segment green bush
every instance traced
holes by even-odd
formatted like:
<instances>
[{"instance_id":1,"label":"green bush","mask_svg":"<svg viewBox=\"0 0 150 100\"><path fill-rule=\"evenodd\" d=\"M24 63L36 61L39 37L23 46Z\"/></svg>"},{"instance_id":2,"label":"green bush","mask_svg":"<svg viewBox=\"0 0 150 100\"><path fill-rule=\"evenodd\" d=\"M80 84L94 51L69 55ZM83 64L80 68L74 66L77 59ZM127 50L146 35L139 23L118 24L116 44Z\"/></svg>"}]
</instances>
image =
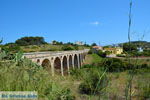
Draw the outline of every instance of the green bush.
<instances>
[{"instance_id":1,"label":"green bush","mask_svg":"<svg viewBox=\"0 0 150 100\"><path fill-rule=\"evenodd\" d=\"M133 51L137 51L137 46L135 44L131 43L132 44L126 43L124 43L123 46L123 50L127 52L130 52L130 50Z\"/></svg>"},{"instance_id":2,"label":"green bush","mask_svg":"<svg viewBox=\"0 0 150 100\"><path fill-rule=\"evenodd\" d=\"M146 64L142 64L141 67L142 68L149 68L148 64L144 63Z\"/></svg>"},{"instance_id":3,"label":"green bush","mask_svg":"<svg viewBox=\"0 0 150 100\"><path fill-rule=\"evenodd\" d=\"M0 60L10 60L14 59L14 54L10 53L12 52L1 51L0 54Z\"/></svg>"},{"instance_id":4,"label":"green bush","mask_svg":"<svg viewBox=\"0 0 150 100\"><path fill-rule=\"evenodd\" d=\"M86 64L81 67L83 68L95 68L97 66L89 65L91 64Z\"/></svg>"},{"instance_id":5,"label":"green bush","mask_svg":"<svg viewBox=\"0 0 150 100\"><path fill-rule=\"evenodd\" d=\"M19 51L22 51L21 47L14 43L9 43L11 44L7 44L3 46L2 45L2 50L7 52L16 53Z\"/></svg>"},{"instance_id":6,"label":"green bush","mask_svg":"<svg viewBox=\"0 0 150 100\"><path fill-rule=\"evenodd\" d=\"M83 75L83 70L81 69L74 69L70 70L70 75L75 79L81 80Z\"/></svg>"},{"instance_id":7,"label":"green bush","mask_svg":"<svg viewBox=\"0 0 150 100\"><path fill-rule=\"evenodd\" d=\"M108 79L106 75L106 72L101 70L97 68L90 68L92 69L88 69L86 75L84 77L83 81L79 86L80 93L85 94L92 94L90 95L95 94L99 94L104 93L105 90L108 84Z\"/></svg>"},{"instance_id":8,"label":"green bush","mask_svg":"<svg viewBox=\"0 0 150 100\"><path fill-rule=\"evenodd\" d=\"M63 52L64 51L74 50L75 49L67 45L64 45L62 48Z\"/></svg>"},{"instance_id":9,"label":"green bush","mask_svg":"<svg viewBox=\"0 0 150 100\"><path fill-rule=\"evenodd\" d=\"M122 71L126 68L126 64L121 60L116 58L109 58L105 60L104 63L105 63L104 67L110 72L118 72Z\"/></svg>"},{"instance_id":10,"label":"green bush","mask_svg":"<svg viewBox=\"0 0 150 100\"><path fill-rule=\"evenodd\" d=\"M57 100L75 100L75 96L71 95L71 93L70 89L65 89L61 91L58 95L56 99Z\"/></svg>"},{"instance_id":11,"label":"green bush","mask_svg":"<svg viewBox=\"0 0 150 100\"><path fill-rule=\"evenodd\" d=\"M140 87L140 94L144 100L149 99L150 99L150 83L146 84L144 86Z\"/></svg>"},{"instance_id":12,"label":"green bush","mask_svg":"<svg viewBox=\"0 0 150 100\"><path fill-rule=\"evenodd\" d=\"M20 39L16 40L16 42L15 43L21 46L33 45L37 45L46 44L46 43L43 37L23 37Z\"/></svg>"},{"instance_id":13,"label":"green bush","mask_svg":"<svg viewBox=\"0 0 150 100\"><path fill-rule=\"evenodd\" d=\"M106 52L104 52L100 50L99 50L97 54L101 57L104 57L102 58L106 57L107 53L106 55Z\"/></svg>"},{"instance_id":14,"label":"green bush","mask_svg":"<svg viewBox=\"0 0 150 100\"><path fill-rule=\"evenodd\" d=\"M115 56L120 57L126 57L126 55L122 54L118 54Z\"/></svg>"},{"instance_id":15,"label":"green bush","mask_svg":"<svg viewBox=\"0 0 150 100\"><path fill-rule=\"evenodd\" d=\"M5 51L1 51L3 52L0 52L0 60L3 60L6 56L7 58L7 55Z\"/></svg>"}]
</instances>

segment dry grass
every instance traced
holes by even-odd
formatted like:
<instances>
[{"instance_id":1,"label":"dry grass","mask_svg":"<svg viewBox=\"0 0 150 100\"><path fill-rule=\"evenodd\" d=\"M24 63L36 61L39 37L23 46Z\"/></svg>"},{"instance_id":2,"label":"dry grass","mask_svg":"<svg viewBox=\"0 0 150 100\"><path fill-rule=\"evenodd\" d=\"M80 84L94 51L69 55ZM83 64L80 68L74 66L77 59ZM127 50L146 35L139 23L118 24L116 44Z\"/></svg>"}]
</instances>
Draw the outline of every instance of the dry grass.
<instances>
[{"instance_id":1,"label":"dry grass","mask_svg":"<svg viewBox=\"0 0 150 100\"><path fill-rule=\"evenodd\" d=\"M108 74L110 83L108 87L107 88L107 92L104 96L100 97L101 99L102 100L123 100L125 93L126 84L129 76L128 71L124 72L112 73L106 73ZM46 81L47 83L49 79L50 80L55 84L56 82L58 85L58 89L65 89L69 88L71 91L71 95L72 93L74 97L75 95L76 100L99 100L99 96L97 95L92 95L94 96L88 95L84 95L79 93L79 89L78 88L82 80L76 79L70 75L66 75L63 77L60 75L55 75L55 77L50 76L52 75L47 75L48 78L46 78L45 82L43 82L44 85ZM132 100L143 100L141 99L137 99L137 96L141 91L139 87L148 83L150 83L150 78L149 80L150 75L149 71L145 72L146 71L142 72L141 70L138 71L141 73L136 74L133 80L133 93L134 99ZM103 59L96 55L91 54L93 55L87 55L85 62L86 64L90 64L94 63L99 62ZM5 66L11 66L13 65L5 62L1 62L1 66L5 67L4 66L5 63ZM15 77L10 79L15 79L16 76L16 72L14 75L14 76ZM144 60L145 61L141 61L141 63L149 62ZM6 74L5 77L8 74L9 76L9 73L5 73ZM4 74L0 75L3 77ZM8 70L12 71L13 70L7 69ZM10 74L11 76L9 77L12 77L12 74ZM2 84L5 84L5 80L4 83ZM27 69L29 67L28 65ZM3 72L2 70L1 74ZM43 81L42 79L41 83ZM39 75L38 73L37 75ZM40 75L39 77L41 77ZM19 67L20 69L20 66Z\"/></svg>"},{"instance_id":2,"label":"dry grass","mask_svg":"<svg viewBox=\"0 0 150 100\"><path fill-rule=\"evenodd\" d=\"M46 44L44 45L38 45L40 46L36 45L22 46L21 45L21 49L24 51L22 52L34 52L47 51L62 51L62 49L63 45L56 45ZM89 48L84 46L79 46L78 49L80 50ZM72 46L70 45L70 47L74 47Z\"/></svg>"}]
</instances>

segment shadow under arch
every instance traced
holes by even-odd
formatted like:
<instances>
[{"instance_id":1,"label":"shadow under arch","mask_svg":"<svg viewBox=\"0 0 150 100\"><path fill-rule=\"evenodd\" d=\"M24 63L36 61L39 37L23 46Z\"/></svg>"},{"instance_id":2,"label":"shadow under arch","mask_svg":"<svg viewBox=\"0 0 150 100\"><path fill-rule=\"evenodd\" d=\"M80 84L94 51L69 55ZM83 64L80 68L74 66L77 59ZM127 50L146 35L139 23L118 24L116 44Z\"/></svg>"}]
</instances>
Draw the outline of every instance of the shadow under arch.
<instances>
[{"instance_id":1,"label":"shadow under arch","mask_svg":"<svg viewBox=\"0 0 150 100\"><path fill-rule=\"evenodd\" d=\"M78 67L78 58L76 53L74 56L74 66L75 68Z\"/></svg>"},{"instance_id":2,"label":"shadow under arch","mask_svg":"<svg viewBox=\"0 0 150 100\"><path fill-rule=\"evenodd\" d=\"M82 60L81 55L80 53L79 56L79 62L81 68L81 66Z\"/></svg>"},{"instance_id":3,"label":"shadow under arch","mask_svg":"<svg viewBox=\"0 0 150 100\"><path fill-rule=\"evenodd\" d=\"M83 63L84 58L84 54L82 52L81 56L81 60Z\"/></svg>"},{"instance_id":4,"label":"shadow under arch","mask_svg":"<svg viewBox=\"0 0 150 100\"><path fill-rule=\"evenodd\" d=\"M42 62L42 66L49 72L51 72L51 64L49 59L44 59ZM37 60L37 62L38 62L38 61Z\"/></svg>"},{"instance_id":5,"label":"shadow under arch","mask_svg":"<svg viewBox=\"0 0 150 100\"><path fill-rule=\"evenodd\" d=\"M63 69L65 75L66 73L67 75L68 71L67 68L68 70L67 63L67 57L65 55L63 58Z\"/></svg>"},{"instance_id":6,"label":"shadow under arch","mask_svg":"<svg viewBox=\"0 0 150 100\"><path fill-rule=\"evenodd\" d=\"M61 61L59 57L56 57L54 61L54 67L57 74L60 74L61 72Z\"/></svg>"},{"instance_id":7,"label":"shadow under arch","mask_svg":"<svg viewBox=\"0 0 150 100\"><path fill-rule=\"evenodd\" d=\"M72 56L70 54L69 59L69 68L72 69L73 69Z\"/></svg>"},{"instance_id":8,"label":"shadow under arch","mask_svg":"<svg viewBox=\"0 0 150 100\"><path fill-rule=\"evenodd\" d=\"M37 59L37 63L39 64L40 63L40 59Z\"/></svg>"}]
</instances>

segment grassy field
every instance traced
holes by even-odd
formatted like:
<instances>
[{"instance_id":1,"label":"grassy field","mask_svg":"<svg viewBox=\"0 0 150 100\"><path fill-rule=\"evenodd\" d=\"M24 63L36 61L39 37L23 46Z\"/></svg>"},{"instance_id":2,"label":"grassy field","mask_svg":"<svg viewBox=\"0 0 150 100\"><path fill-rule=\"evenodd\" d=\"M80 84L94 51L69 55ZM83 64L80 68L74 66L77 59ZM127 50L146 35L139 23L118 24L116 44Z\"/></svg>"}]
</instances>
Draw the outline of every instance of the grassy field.
<instances>
[{"instance_id":1,"label":"grassy field","mask_svg":"<svg viewBox=\"0 0 150 100\"><path fill-rule=\"evenodd\" d=\"M99 70L100 69L94 68L93 64L101 62L104 59L95 54L89 54L91 55L87 55L84 64L88 64L89 68L88 67L84 67L80 69L73 70L71 71L71 75L67 75L63 77L60 75L55 75L55 77L52 77L49 72L42 67L37 65L33 63L29 60L27 59L23 59L18 55L16 55L16 59L8 61L0 61L0 91L38 91L40 100L125 100L126 95L125 97L126 92L125 91L127 87L128 82L130 75L129 76L129 71L117 72L106 72L105 74L107 78L108 82L106 83L108 87L105 87L105 91L101 90L103 92L96 94L89 94L81 93L80 88L79 90L80 85L86 81L90 83L91 83L91 80L88 79L92 79L97 76L94 75L100 75ZM132 99L135 100L146 100L146 98L149 98L150 90L150 69L137 69L137 70L133 78L132 93ZM101 80L102 73L99 78L99 76L98 76L98 80ZM143 60L145 61L140 61L140 63L144 63L148 61ZM94 80L92 82L95 81L95 78ZM98 86L101 87L101 85ZM100 65L99 68L101 67ZM96 72L97 74L94 73Z\"/></svg>"},{"instance_id":2,"label":"grassy field","mask_svg":"<svg viewBox=\"0 0 150 100\"><path fill-rule=\"evenodd\" d=\"M100 95L90 95L80 94L78 89L79 85L82 81L82 77L81 80L75 79L71 76L66 76L67 78L67 80L66 80L70 89L72 90L74 95L75 95L76 99L77 100L125 100L125 91L127 87L128 82L130 75L129 76L129 71L126 71L122 72L117 72L109 73L108 71L107 75L109 79L109 83L107 88L104 94ZM148 97L150 94L150 69L138 69L136 74L134 76L133 80L132 95L132 99L135 100L146 100L145 97ZM96 63L102 60L104 58L101 58L98 56L94 54L86 56L85 64L91 64ZM147 61L139 60L141 61L140 64L144 63ZM100 97L101 99L98 98ZM82 70L84 70L83 68Z\"/></svg>"},{"instance_id":3,"label":"grassy field","mask_svg":"<svg viewBox=\"0 0 150 100\"><path fill-rule=\"evenodd\" d=\"M84 64L91 64L101 62L102 58L100 57L96 54L90 54L86 56Z\"/></svg>"}]
</instances>

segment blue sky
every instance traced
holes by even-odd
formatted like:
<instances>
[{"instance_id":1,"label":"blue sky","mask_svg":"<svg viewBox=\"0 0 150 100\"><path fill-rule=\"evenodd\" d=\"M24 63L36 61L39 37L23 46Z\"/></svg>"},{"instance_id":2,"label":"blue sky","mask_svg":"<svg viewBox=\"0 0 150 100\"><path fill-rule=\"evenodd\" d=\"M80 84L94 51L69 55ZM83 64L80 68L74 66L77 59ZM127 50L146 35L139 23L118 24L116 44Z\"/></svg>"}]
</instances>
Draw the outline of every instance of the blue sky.
<instances>
[{"instance_id":1,"label":"blue sky","mask_svg":"<svg viewBox=\"0 0 150 100\"><path fill-rule=\"evenodd\" d=\"M0 0L0 38L3 37L4 43L13 42L17 39L24 36L43 36L47 42L51 42L52 40L56 40L66 42L70 41L72 42L79 41L83 41L89 43L95 42L104 45L123 42L127 41L128 18L129 2L131 0ZM132 16L133 20L132 29L132 40L138 40L144 33L145 35L143 40L150 41L150 8L149 3L150 5L150 0L133 0L133 11Z\"/></svg>"}]
</instances>

